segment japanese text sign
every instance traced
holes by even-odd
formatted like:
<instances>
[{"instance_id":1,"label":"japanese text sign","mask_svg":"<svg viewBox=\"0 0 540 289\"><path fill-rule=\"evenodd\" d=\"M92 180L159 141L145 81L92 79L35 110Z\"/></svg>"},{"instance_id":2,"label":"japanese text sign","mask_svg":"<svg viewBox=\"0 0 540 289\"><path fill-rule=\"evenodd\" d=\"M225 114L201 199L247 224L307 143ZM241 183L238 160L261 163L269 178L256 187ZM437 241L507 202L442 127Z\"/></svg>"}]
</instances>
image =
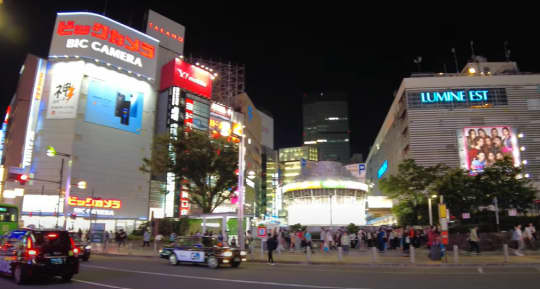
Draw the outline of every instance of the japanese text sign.
<instances>
[{"instance_id":1,"label":"japanese text sign","mask_svg":"<svg viewBox=\"0 0 540 289\"><path fill-rule=\"evenodd\" d=\"M49 57L76 56L101 61L146 77L155 79L157 60L157 55L159 41L143 33L98 14L83 12L58 13L55 25L49 53Z\"/></svg>"}]
</instances>

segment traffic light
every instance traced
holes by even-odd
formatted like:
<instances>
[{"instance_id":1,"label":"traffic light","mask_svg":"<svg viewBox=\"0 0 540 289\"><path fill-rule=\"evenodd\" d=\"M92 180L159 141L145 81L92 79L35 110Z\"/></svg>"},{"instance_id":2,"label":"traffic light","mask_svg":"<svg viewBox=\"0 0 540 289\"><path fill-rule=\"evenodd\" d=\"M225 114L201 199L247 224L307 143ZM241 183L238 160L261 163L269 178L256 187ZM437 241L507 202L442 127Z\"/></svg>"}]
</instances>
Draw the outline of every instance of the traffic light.
<instances>
[{"instance_id":1,"label":"traffic light","mask_svg":"<svg viewBox=\"0 0 540 289\"><path fill-rule=\"evenodd\" d=\"M14 173L10 172L9 174L8 172L8 176L7 180L10 181L17 182L22 185L25 185L28 180L29 182L29 177L27 174L21 173Z\"/></svg>"},{"instance_id":2,"label":"traffic light","mask_svg":"<svg viewBox=\"0 0 540 289\"><path fill-rule=\"evenodd\" d=\"M28 180L29 180L29 178L27 174L20 174L17 178L17 183L18 181L21 185L25 185Z\"/></svg>"}]
</instances>

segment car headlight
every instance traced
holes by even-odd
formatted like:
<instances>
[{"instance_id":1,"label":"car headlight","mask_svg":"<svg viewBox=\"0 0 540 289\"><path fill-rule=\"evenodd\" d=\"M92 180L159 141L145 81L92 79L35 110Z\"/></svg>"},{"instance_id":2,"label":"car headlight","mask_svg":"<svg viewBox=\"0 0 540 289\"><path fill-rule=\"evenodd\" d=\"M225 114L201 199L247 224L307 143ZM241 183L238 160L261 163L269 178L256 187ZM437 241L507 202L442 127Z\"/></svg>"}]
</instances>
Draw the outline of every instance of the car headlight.
<instances>
[{"instance_id":1,"label":"car headlight","mask_svg":"<svg viewBox=\"0 0 540 289\"><path fill-rule=\"evenodd\" d=\"M242 256L246 256L247 254L247 252L245 251L241 251L240 254Z\"/></svg>"},{"instance_id":2,"label":"car headlight","mask_svg":"<svg viewBox=\"0 0 540 289\"><path fill-rule=\"evenodd\" d=\"M85 247L85 250L91 250L91 246L89 245Z\"/></svg>"},{"instance_id":3,"label":"car headlight","mask_svg":"<svg viewBox=\"0 0 540 289\"><path fill-rule=\"evenodd\" d=\"M233 251L225 251L223 254L224 257L231 257L233 255L232 252Z\"/></svg>"},{"instance_id":4,"label":"car headlight","mask_svg":"<svg viewBox=\"0 0 540 289\"><path fill-rule=\"evenodd\" d=\"M163 253L163 249L160 249L159 252L159 254L162 254Z\"/></svg>"}]
</instances>

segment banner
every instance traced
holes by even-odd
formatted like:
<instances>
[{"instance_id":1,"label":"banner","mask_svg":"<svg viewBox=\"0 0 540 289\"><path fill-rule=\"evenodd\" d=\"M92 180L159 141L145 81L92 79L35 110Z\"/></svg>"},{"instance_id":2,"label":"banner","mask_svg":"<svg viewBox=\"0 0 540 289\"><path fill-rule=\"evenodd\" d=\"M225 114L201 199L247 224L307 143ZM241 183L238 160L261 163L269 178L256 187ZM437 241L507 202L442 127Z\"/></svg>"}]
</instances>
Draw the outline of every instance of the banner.
<instances>
[{"instance_id":1,"label":"banner","mask_svg":"<svg viewBox=\"0 0 540 289\"><path fill-rule=\"evenodd\" d=\"M72 119L76 118L79 98L81 81L81 77L80 74L70 72L64 69L63 65L58 64L53 71L48 103L47 116L48 119Z\"/></svg>"},{"instance_id":2,"label":"banner","mask_svg":"<svg viewBox=\"0 0 540 289\"><path fill-rule=\"evenodd\" d=\"M509 126L485 126L481 127L464 127L462 137L460 142L463 150L465 152L462 156L462 162L467 170L472 174L483 172L484 168L493 165L496 161L501 160L506 156L510 157L516 166L520 165L520 152L515 131Z\"/></svg>"},{"instance_id":3,"label":"banner","mask_svg":"<svg viewBox=\"0 0 540 289\"><path fill-rule=\"evenodd\" d=\"M93 79L89 82L86 110L85 121L118 129L138 134L140 134L142 123L144 93L133 91L128 88L122 88L111 85L103 81Z\"/></svg>"}]
</instances>

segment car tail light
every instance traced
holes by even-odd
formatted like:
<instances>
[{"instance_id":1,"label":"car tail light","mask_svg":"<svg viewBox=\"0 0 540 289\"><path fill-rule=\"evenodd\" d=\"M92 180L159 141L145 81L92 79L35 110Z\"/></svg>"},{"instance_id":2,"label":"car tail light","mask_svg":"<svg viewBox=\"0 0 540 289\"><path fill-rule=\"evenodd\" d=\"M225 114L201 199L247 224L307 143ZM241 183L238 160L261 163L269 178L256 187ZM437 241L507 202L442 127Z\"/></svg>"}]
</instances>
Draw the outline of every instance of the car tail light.
<instances>
[{"instance_id":1,"label":"car tail light","mask_svg":"<svg viewBox=\"0 0 540 289\"><path fill-rule=\"evenodd\" d=\"M79 249L76 247L74 242L72 238L70 237L69 236L71 245L71 250L70 250L75 256L76 257L77 257L79 253Z\"/></svg>"},{"instance_id":2,"label":"car tail light","mask_svg":"<svg viewBox=\"0 0 540 289\"><path fill-rule=\"evenodd\" d=\"M33 247L33 242L31 238L28 238L27 240L27 244L26 253L28 257L30 257L35 258L38 254L38 250L34 248Z\"/></svg>"}]
</instances>

